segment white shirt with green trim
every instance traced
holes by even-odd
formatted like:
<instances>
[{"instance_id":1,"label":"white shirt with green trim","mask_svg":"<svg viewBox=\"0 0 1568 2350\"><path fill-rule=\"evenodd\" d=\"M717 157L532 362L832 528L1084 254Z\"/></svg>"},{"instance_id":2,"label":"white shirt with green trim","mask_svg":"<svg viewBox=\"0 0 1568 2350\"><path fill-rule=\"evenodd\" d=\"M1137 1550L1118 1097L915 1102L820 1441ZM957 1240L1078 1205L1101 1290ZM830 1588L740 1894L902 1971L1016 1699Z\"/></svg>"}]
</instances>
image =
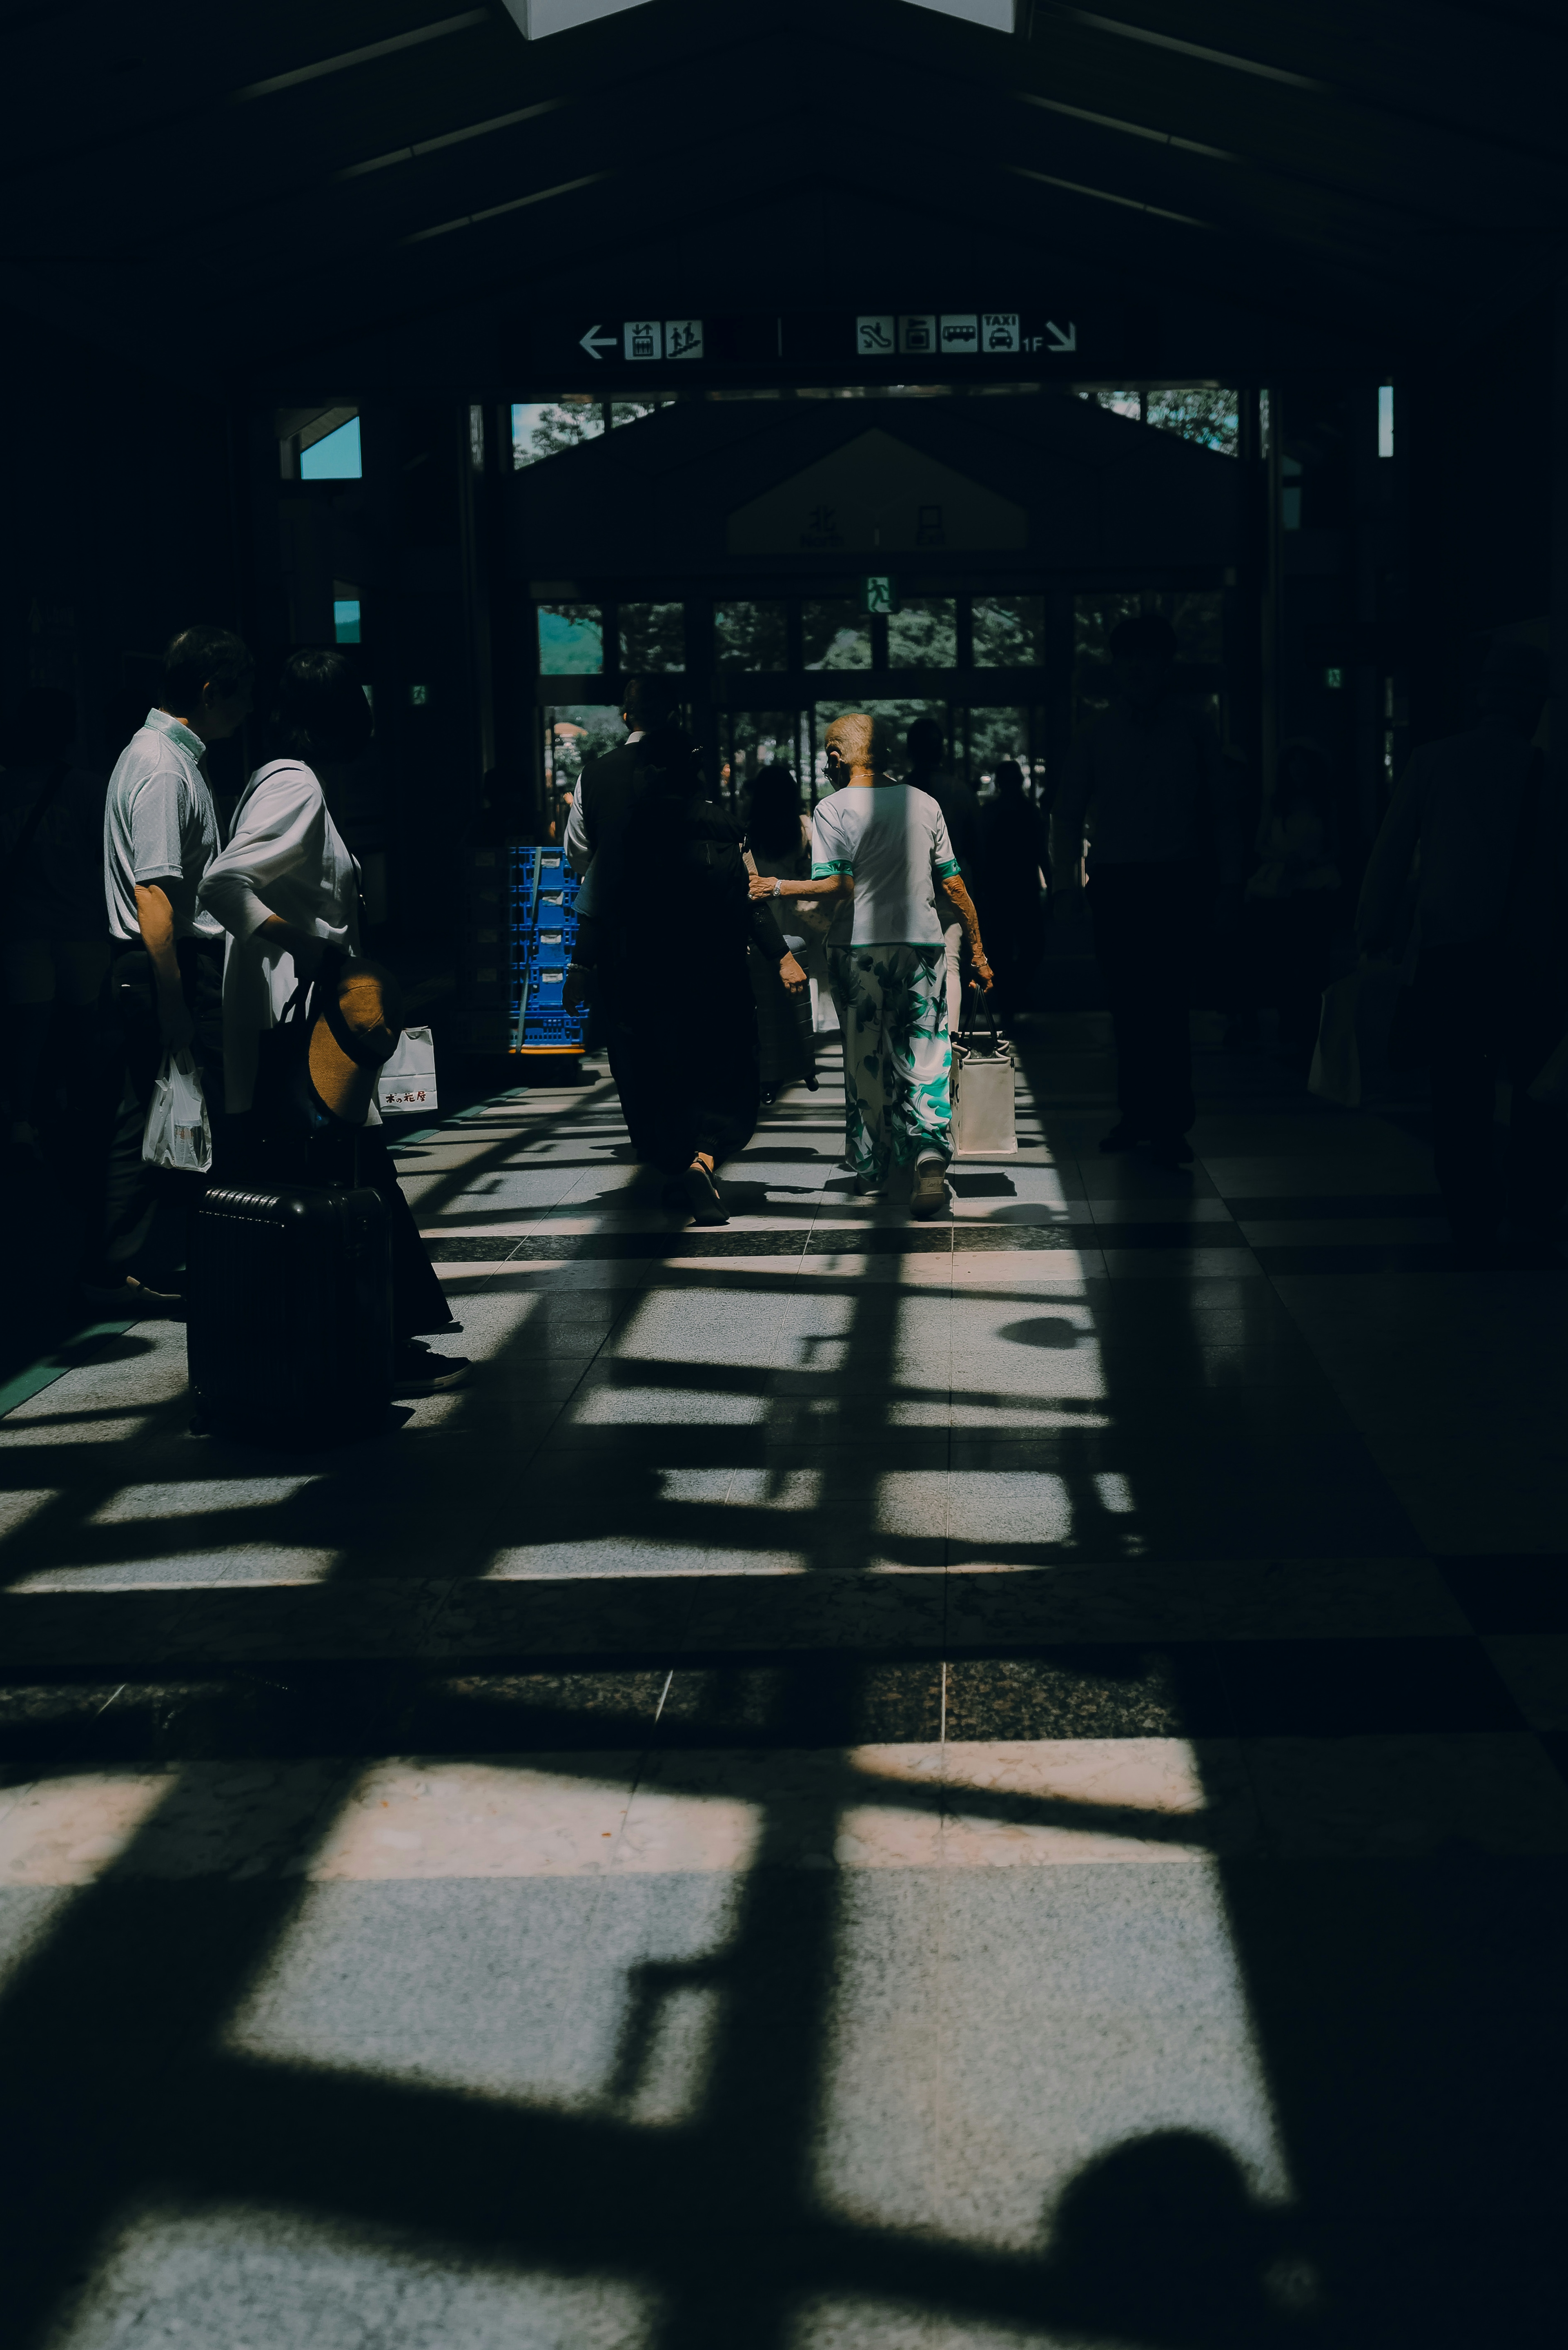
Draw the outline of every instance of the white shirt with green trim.
<instances>
[{"instance_id":1,"label":"white shirt with green trim","mask_svg":"<svg viewBox=\"0 0 1568 2350\"><path fill-rule=\"evenodd\" d=\"M846 786L817 804L813 819L813 879L849 873L855 882L852 935L843 939L837 919L829 943L941 945L943 933L935 908L936 882L960 873L940 807L929 795L906 785L879 785L873 787Z\"/></svg>"}]
</instances>

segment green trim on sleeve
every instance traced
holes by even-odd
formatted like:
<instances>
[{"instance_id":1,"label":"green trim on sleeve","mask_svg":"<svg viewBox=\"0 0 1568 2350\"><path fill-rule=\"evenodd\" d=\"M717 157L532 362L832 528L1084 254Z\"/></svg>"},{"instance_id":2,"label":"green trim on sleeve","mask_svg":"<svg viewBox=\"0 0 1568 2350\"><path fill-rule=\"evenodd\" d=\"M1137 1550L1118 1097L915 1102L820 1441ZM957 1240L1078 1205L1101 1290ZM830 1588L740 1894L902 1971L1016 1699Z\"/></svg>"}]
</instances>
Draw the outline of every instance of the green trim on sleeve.
<instances>
[{"instance_id":1,"label":"green trim on sleeve","mask_svg":"<svg viewBox=\"0 0 1568 2350\"><path fill-rule=\"evenodd\" d=\"M939 879L944 879L959 876L962 870L960 863L955 858L936 863L934 869Z\"/></svg>"},{"instance_id":2,"label":"green trim on sleeve","mask_svg":"<svg viewBox=\"0 0 1568 2350\"><path fill-rule=\"evenodd\" d=\"M853 873L853 861L849 859L836 859L825 861L814 861L811 879L818 879Z\"/></svg>"}]
</instances>

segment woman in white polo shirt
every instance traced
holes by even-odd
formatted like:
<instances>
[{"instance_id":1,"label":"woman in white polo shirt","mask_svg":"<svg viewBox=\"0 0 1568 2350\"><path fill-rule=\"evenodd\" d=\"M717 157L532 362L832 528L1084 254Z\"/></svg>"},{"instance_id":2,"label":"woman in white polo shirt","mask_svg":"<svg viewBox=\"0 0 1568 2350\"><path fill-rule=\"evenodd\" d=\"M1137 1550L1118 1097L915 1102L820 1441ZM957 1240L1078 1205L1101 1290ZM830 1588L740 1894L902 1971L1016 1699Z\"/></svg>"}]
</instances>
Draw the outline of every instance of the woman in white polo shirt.
<instances>
[{"instance_id":1,"label":"woman in white polo shirt","mask_svg":"<svg viewBox=\"0 0 1568 2350\"><path fill-rule=\"evenodd\" d=\"M836 720L826 733L826 757L837 788L817 806L813 821L813 874L808 881L756 878L751 894L853 899L850 942L828 944L829 966L844 1024L846 1154L863 1195L883 1191L895 1166L914 1168L911 1209L917 1217L933 1216L946 1201L946 1169L950 1159L950 1062L943 933L935 910L938 887L960 910L981 985L992 983L972 902L961 879L940 809L927 793L877 775L873 761L874 723L867 713L853 713Z\"/></svg>"},{"instance_id":2,"label":"woman in white polo shirt","mask_svg":"<svg viewBox=\"0 0 1568 2350\"><path fill-rule=\"evenodd\" d=\"M229 843L211 862L200 887L199 905L229 933L223 983L225 1096L231 1115L252 1111L262 1034L277 1024L301 977L315 977L329 950L356 964L360 951L358 870L330 815L316 766L349 762L364 749L371 733L370 710L342 654L326 650L296 651L283 665L269 727L275 754L254 774L235 809ZM391 1238L395 1395L431 1395L464 1381L467 1360L433 1352L423 1339L456 1327L400 1185L371 1090L359 1142L360 1180L379 1190L387 1202ZM331 1106L317 1102L321 1123L331 1127Z\"/></svg>"}]
</instances>

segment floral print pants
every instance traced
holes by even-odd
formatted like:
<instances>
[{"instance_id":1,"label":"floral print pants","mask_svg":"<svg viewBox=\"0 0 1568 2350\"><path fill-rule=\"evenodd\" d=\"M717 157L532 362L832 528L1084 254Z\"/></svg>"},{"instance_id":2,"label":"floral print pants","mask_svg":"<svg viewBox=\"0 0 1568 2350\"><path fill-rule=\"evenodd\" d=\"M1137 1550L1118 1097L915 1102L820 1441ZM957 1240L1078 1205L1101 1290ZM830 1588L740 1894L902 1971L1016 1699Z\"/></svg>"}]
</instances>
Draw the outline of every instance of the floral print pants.
<instances>
[{"instance_id":1,"label":"floral print pants","mask_svg":"<svg viewBox=\"0 0 1568 2350\"><path fill-rule=\"evenodd\" d=\"M945 951L941 945L879 944L827 950L832 983L843 1025L846 1156L857 1175L868 1182L883 1183L892 1164L908 1165L930 1150L950 1159L950 1052L947 1014Z\"/></svg>"}]
</instances>

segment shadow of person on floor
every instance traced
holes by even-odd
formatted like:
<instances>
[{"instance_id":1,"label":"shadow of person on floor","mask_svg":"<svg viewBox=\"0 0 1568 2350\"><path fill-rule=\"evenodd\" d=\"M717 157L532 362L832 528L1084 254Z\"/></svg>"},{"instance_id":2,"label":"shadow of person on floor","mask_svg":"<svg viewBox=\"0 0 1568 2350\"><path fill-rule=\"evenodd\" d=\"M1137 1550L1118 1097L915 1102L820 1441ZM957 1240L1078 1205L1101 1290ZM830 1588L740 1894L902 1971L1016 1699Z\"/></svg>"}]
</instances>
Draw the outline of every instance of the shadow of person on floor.
<instances>
[{"instance_id":1,"label":"shadow of person on floor","mask_svg":"<svg viewBox=\"0 0 1568 2350\"><path fill-rule=\"evenodd\" d=\"M1071 2180L1055 2208L1049 2262L1049 2307L1054 2322L1139 2345L1191 2345L1191 2350L1272 2350L1273 2345L1323 2344L1329 2339L1315 2269L1304 2250L1299 2215L1255 2200L1232 2152L1221 2143L1195 2130L1169 2129L1128 2139L1091 2162Z\"/></svg>"}]
</instances>

